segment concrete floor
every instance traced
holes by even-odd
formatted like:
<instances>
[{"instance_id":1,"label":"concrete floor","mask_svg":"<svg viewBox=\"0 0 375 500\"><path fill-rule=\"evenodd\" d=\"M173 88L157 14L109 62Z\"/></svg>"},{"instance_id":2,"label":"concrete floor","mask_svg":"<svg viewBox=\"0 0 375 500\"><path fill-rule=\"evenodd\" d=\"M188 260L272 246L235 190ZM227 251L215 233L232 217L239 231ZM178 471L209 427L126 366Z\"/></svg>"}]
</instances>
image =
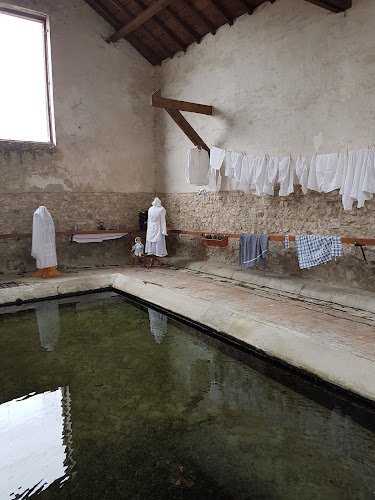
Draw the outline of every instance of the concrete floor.
<instances>
[{"instance_id":1,"label":"concrete floor","mask_svg":"<svg viewBox=\"0 0 375 500\"><path fill-rule=\"evenodd\" d=\"M303 295L297 293L299 285L297 279L294 291L292 286L293 280L289 279L288 291L270 286L270 281L263 280L262 284L242 280L222 277L223 273L228 275L228 271L220 271L221 276L191 269L173 267L145 269L141 267L131 268L112 268L106 269L90 269L65 272L63 277L44 280L27 276L2 276L0 286L5 283L13 282L19 285L0 289L0 305L6 306L16 302L89 290L94 290L110 286L157 305L236 339L264 352L268 355L308 372L333 384L371 400L375 401L375 314L365 308L352 308L333 300L324 300L324 292L321 299L313 299L308 293ZM371 303L370 296L364 303ZM346 291L340 290L341 295Z\"/></svg>"}]
</instances>

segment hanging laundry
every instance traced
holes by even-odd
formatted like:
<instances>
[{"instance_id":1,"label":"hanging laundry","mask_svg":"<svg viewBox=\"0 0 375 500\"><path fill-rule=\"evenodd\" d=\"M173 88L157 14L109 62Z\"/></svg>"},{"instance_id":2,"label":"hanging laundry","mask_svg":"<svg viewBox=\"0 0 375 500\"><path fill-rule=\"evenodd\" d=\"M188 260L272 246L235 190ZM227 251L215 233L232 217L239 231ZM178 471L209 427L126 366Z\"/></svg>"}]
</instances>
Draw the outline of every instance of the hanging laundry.
<instances>
[{"instance_id":1,"label":"hanging laundry","mask_svg":"<svg viewBox=\"0 0 375 500\"><path fill-rule=\"evenodd\" d=\"M302 235L296 235L295 238L298 260L300 269L308 268L322 264L324 264L332 259L332 257L343 256L343 251L342 242L340 237L332 236Z\"/></svg>"},{"instance_id":2,"label":"hanging laundry","mask_svg":"<svg viewBox=\"0 0 375 500\"><path fill-rule=\"evenodd\" d=\"M374 194L375 192L375 147L369 149L369 155L367 164L367 168L365 170L363 178L363 182L361 188L363 192Z\"/></svg>"},{"instance_id":3,"label":"hanging laundry","mask_svg":"<svg viewBox=\"0 0 375 500\"><path fill-rule=\"evenodd\" d=\"M254 157L253 175L252 186L255 190L255 196L264 196L264 188L265 182L267 175L267 158L263 156L263 157Z\"/></svg>"},{"instance_id":4,"label":"hanging laundry","mask_svg":"<svg viewBox=\"0 0 375 500\"><path fill-rule=\"evenodd\" d=\"M308 189L327 193L336 189L340 189L342 185L344 154L340 153L329 154L315 155L311 160L308 181L307 185Z\"/></svg>"},{"instance_id":5,"label":"hanging laundry","mask_svg":"<svg viewBox=\"0 0 375 500\"><path fill-rule=\"evenodd\" d=\"M290 245L290 242L289 235L285 235L285 248L288 249L289 249Z\"/></svg>"},{"instance_id":6,"label":"hanging laundry","mask_svg":"<svg viewBox=\"0 0 375 500\"><path fill-rule=\"evenodd\" d=\"M295 164L295 172L302 190L303 194L306 194L308 189L307 188L308 181L309 171L307 160L305 156L303 157L299 156Z\"/></svg>"},{"instance_id":7,"label":"hanging laundry","mask_svg":"<svg viewBox=\"0 0 375 500\"><path fill-rule=\"evenodd\" d=\"M351 192L350 197L358 201L357 207L362 209L365 201L373 198L374 188L372 179L370 178L374 176L374 157L370 148L354 152L355 154L355 167Z\"/></svg>"},{"instance_id":8,"label":"hanging laundry","mask_svg":"<svg viewBox=\"0 0 375 500\"><path fill-rule=\"evenodd\" d=\"M239 250L239 266L247 268L258 264L262 259L264 265L263 267L264 273L266 268L266 259L268 254L269 248L269 235L267 234L259 235L261 234L253 234L241 233L240 237Z\"/></svg>"},{"instance_id":9,"label":"hanging laundry","mask_svg":"<svg viewBox=\"0 0 375 500\"><path fill-rule=\"evenodd\" d=\"M245 155L242 160L242 164L241 173L238 189L242 191L247 194L251 192L250 191L253 179L253 174L255 157L250 155Z\"/></svg>"},{"instance_id":10,"label":"hanging laundry","mask_svg":"<svg viewBox=\"0 0 375 500\"><path fill-rule=\"evenodd\" d=\"M221 185L221 180L222 178L220 172L212 168L211 167L209 171L208 188L216 192L220 191Z\"/></svg>"},{"instance_id":11,"label":"hanging laundry","mask_svg":"<svg viewBox=\"0 0 375 500\"><path fill-rule=\"evenodd\" d=\"M225 176L229 177L233 179L238 182L240 181L243 155L241 153L231 152L227 152L226 159Z\"/></svg>"},{"instance_id":12,"label":"hanging laundry","mask_svg":"<svg viewBox=\"0 0 375 500\"><path fill-rule=\"evenodd\" d=\"M278 180L280 184L279 196L287 196L294 192L294 188L293 184L294 178L294 169L291 157L287 157L279 159L279 175Z\"/></svg>"},{"instance_id":13,"label":"hanging laundry","mask_svg":"<svg viewBox=\"0 0 375 500\"><path fill-rule=\"evenodd\" d=\"M195 147L188 150L186 162L185 167L185 175L186 181L190 184L197 186L205 186L208 184L209 162L209 156L207 151L202 148Z\"/></svg>"},{"instance_id":14,"label":"hanging laundry","mask_svg":"<svg viewBox=\"0 0 375 500\"><path fill-rule=\"evenodd\" d=\"M225 156L225 150L220 148L215 147L211 147L210 152L210 166L211 168L216 170L220 170L224 160Z\"/></svg>"},{"instance_id":15,"label":"hanging laundry","mask_svg":"<svg viewBox=\"0 0 375 500\"><path fill-rule=\"evenodd\" d=\"M268 158L266 169L266 173L264 181L263 194L274 195L274 186L279 169L279 158L275 157Z\"/></svg>"}]
</instances>

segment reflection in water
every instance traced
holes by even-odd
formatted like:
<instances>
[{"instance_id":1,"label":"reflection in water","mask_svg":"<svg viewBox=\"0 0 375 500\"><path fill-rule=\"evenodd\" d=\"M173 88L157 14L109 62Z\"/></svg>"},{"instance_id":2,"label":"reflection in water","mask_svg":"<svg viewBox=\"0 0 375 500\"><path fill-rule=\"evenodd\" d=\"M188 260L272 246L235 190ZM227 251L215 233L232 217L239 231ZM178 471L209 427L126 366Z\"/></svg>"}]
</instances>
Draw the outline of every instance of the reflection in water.
<instances>
[{"instance_id":1,"label":"reflection in water","mask_svg":"<svg viewBox=\"0 0 375 500\"><path fill-rule=\"evenodd\" d=\"M60 331L59 305L57 301L45 301L47 302L42 302L35 307L36 314L41 346L47 349L47 351L53 351L54 347L56 344Z\"/></svg>"},{"instance_id":2,"label":"reflection in water","mask_svg":"<svg viewBox=\"0 0 375 500\"><path fill-rule=\"evenodd\" d=\"M167 317L163 314L156 311L152 309L148 308L149 319L150 323L150 330L153 335L156 342L160 344L163 338L167 332L168 325L167 321Z\"/></svg>"},{"instance_id":3,"label":"reflection in water","mask_svg":"<svg viewBox=\"0 0 375 500\"><path fill-rule=\"evenodd\" d=\"M0 498L16 499L21 498L26 498L33 494L41 492L57 479L63 478L71 467L71 460L66 461L66 454L71 446L70 423L67 417L70 413L70 402L69 387L27 396L23 398L16 399L0 405L0 461L2 465L0 469ZM67 451L64 441L69 446Z\"/></svg>"}]
</instances>

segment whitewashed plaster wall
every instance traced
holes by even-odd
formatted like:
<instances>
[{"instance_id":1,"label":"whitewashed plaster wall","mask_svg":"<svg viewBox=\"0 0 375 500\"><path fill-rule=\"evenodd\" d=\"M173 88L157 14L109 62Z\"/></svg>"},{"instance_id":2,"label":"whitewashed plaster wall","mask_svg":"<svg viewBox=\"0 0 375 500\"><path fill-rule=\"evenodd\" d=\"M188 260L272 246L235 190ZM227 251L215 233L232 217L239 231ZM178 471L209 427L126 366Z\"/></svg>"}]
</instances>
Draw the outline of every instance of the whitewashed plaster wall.
<instances>
[{"instance_id":1,"label":"whitewashed plaster wall","mask_svg":"<svg viewBox=\"0 0 375 500\"><path fill-rule=\"evenodd\" d=\"M236 20L233 26L226 25L220 28L215 36L207 35L199 45L193 44L186 53L164 62L157 73L162 96L213 105L213 117L189 113L184 114L206 143L249 154L285 156L309 155L361 148L373 143L375 136L375 36L374 32L375 0L353 0L353 7L344 13L335 14L301 0L278 0L273 4L265 3L252 15L244 15ZM192 145L166 113L159 109L156 117L158 170L157 189L161 194L198 191L196 187L189 186L184 180L184 166L186 151ZM222 190L233 189L237 186L225 179Z\"/></svg>"},{"instance_id":2,"label":"whitewashed plaster wall","mask_svg":"<svg viewBox=\"0 0 375 500\"><path fill-rule=\"evenodd\" d=\"M57 144L56 151L30 153L19 151L8 152L0 148L0 193L8 193L75 192L105 192L128 193L150 192L154 190L155 176L154 110L149 108L149 96L154 89L154 68L125 40L109 45L103 40L114 31L84 0L6 0L9 4L42 12L50 16L53 83Z\"/></svg>"}]
</instances>

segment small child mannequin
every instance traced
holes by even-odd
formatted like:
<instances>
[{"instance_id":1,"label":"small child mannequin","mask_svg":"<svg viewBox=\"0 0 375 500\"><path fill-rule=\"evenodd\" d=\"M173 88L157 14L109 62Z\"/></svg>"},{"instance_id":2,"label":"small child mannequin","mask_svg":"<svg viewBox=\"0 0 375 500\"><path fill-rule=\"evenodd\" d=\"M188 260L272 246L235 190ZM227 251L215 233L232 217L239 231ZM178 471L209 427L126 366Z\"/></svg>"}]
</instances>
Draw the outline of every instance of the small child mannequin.
<instances>
[{"instance_id":1,"label":"small child mannequin","mask_svg":"<svg viewBox=\"0 0 375 500\"><path fill-rule=\"evenodd\" d=\"M132 247L131 253L132 252L134 256L139 257L145 256L144 255L144 246L140 237L136 237L135 239L135 243Z\"/></svg>"}]
</instances>

